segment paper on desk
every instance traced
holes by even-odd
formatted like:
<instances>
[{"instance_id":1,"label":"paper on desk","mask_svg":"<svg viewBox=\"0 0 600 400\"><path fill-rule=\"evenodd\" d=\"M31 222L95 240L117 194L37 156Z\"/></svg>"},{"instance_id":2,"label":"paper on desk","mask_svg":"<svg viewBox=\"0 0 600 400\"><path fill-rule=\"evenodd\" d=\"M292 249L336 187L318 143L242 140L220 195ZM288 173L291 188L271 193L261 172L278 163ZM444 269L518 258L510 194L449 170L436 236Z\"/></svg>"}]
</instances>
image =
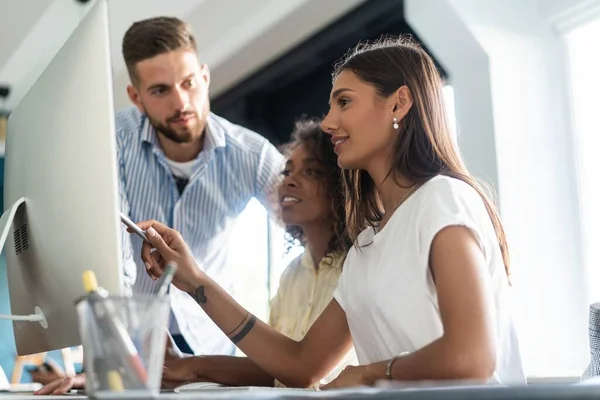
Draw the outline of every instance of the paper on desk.
<instances>
[{"instance_id":1,"label":"paper on desk","mask_svg":"<svg viewBox=\"0 0 600 400\"><path fill-rule=\"evenodd\" d=\"M178 399L208 399L231 398L234 393L236 399L245 399L294 397L313 398L342 397L355 394L375 394L380 392L384 389L371 387L359 387L321 391L317 391L309 389L279 388L258 387L225 387L221 388L200 389L196 391L179 392Z\"/></svg>"}]
</instances>

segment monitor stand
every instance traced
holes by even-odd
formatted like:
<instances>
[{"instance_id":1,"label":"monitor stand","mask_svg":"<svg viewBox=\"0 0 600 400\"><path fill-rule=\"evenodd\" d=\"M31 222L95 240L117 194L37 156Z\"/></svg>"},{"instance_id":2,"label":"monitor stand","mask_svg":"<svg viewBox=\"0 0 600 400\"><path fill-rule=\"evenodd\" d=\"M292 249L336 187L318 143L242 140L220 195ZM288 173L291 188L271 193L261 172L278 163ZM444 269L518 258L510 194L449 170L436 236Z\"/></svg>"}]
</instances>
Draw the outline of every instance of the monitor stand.
<instances>
[{"instance_id":1,"label":"monitor stand","mask_svg":"<svg viewBox=\"0 0 600 400\"><path fill-rule=\"evenodd\" d=\"M3 250L8 236L9 231L13 224L14 219L17 212L26 202L25 198L20 198L8 209L4 212L0 218L0 252ZM0 314L0 319L4 319L16 321L24 321L39 322L43 328L47 329L48 324L44 314L39 306L35 306L35 314L25 315L4 315Z\"/></svg>"}]
</instances>

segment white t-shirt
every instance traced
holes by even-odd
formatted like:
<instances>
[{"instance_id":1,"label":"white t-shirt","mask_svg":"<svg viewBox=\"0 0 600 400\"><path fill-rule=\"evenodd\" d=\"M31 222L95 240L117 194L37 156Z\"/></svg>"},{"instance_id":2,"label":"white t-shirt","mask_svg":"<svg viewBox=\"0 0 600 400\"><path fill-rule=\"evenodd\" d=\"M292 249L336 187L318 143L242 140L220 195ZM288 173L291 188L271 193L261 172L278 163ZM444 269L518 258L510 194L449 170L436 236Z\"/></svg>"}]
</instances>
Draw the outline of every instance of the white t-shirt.
<instances>
[{"instance_id":1,"label":"white t-shirt","mask_svg":"<svg viewBox=\"0 0 600 400\"><path fill-rule=\"evenodd\" d=\"M165 158L166 161L173 175L179 178L188 179L191 177L193 168L196 161L195 159L187 162L178 162Z\"/></svg>"},{"instance_id":2,"label":"white t-shirt","mask_svg":"<svg viewBox=\"0 0 600 400\"><path fill-rule=\"evenodd\" d=\"M439 231L448 226L465 226L472 230L478 239L483 250L494 293L494 318L497 330L497 363L491 383L518 384L525 383L518 342L511 316L510 293L502 257L493 226L482 199L476 191L466 183L456 179L440 175L425 183L396 210L382 230L376 234L370 227L357 237L362 249L353 247L348 254L334 296L345 312L359 362L365 364L387 360L403 352L413 352L440 338L443 332L436 290L428 264L430 250L433 239Z\"/></svg>"},{"instance_id":3,"label":"white t-shirt","mask_svg":"<svg viewBox=\"0 0 600 400\"><path fill-rule=\"evenodd\" d=\"M168 165L172 175L176 177L181 179L185 179L189 180L191 178L194 165L196 161L195 159L190 161L184 162L177 162L165 157L165 161L166 161ZM174 316L172 310L171 313L169 327L169 331L173 334L180 334L180 329L177 320Z\"/></svg>"}]
</instances>

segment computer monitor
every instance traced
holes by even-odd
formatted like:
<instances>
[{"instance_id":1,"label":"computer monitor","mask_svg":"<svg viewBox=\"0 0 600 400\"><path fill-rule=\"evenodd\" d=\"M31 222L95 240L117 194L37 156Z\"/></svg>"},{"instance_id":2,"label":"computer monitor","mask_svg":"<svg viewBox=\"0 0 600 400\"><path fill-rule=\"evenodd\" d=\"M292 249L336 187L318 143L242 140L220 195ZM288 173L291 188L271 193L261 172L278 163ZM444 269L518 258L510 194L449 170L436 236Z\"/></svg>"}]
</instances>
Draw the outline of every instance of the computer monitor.
<instances>
[{"instance_id":1,"label":"computer monitor","mask_svg":"<svg viewBox=\"0 0 600 400\"><path fill-rule=\"evenodd\" d=\"M6 143L4 197L5 213L0 221L0 245L4 245L7 265L11 312L16 315L44 314L41 322L13 321L17 352L19 356L79 345L80 341L75 301L83 295L82 274L84 270L95 270L99 284L115 295L123 295L121 250L115 130L107 0L97 0L64 45L26 95L9 116Z\"/></svg>"}]
</instances>

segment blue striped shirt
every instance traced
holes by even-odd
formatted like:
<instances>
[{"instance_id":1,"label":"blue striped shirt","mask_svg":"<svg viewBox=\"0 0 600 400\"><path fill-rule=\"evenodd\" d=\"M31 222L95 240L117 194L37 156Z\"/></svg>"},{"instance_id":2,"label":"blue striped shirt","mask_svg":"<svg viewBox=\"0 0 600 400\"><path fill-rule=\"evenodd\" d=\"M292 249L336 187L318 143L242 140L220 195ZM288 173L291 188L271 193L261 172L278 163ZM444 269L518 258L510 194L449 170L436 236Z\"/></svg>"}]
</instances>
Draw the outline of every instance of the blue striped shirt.
<instances>
[{"instance_id":1,"label":"blue striped shirt","mask_svg":"<svg viewBox=\"0 0 600 400\"><path fill-rule=\"evenodd\" d=\"M251 198L256 197L272 215L277 212L276 192L285 158L263 136L209 113L203 148L194 162L190 179L181 196L160 145L155 131L146 118L136 107L117 112L116 119L117 148L119 165L121 202L122 211L134 221L155 219L179 231L182 235L202 269L232 295L234 277L227 267L228 245L232 226ZM190 296L171 286L171 333L181 333L196 354L232 354L234 346L200 308ZM156 283L148 277L140 257L142 243L139 237L123 232L123 255L126 280L132 284L134 293L150 293Z\"/></svg>"}]
</instances>

